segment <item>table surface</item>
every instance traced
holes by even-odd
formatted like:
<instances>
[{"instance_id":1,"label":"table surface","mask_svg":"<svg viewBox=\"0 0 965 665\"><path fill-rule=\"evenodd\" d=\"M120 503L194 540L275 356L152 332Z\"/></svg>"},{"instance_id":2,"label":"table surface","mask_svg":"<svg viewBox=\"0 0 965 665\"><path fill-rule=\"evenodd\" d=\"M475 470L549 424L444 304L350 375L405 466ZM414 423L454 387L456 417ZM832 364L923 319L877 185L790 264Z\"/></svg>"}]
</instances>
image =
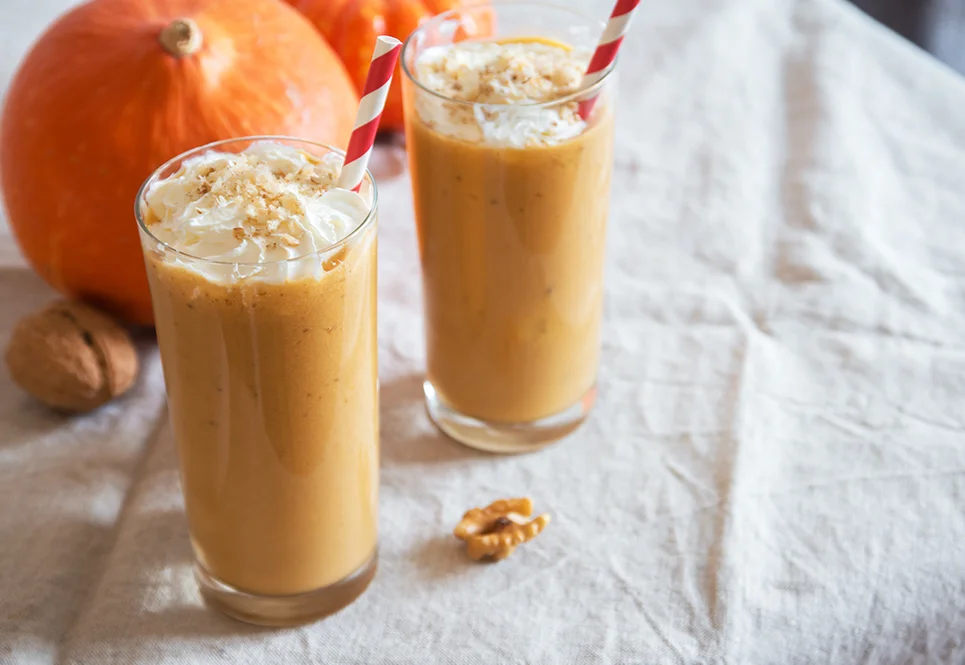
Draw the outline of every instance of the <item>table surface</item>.
<instances>
[{"instance_id":1,"label":"table surface","mask_svg":"<svg viewBox=\"0 0 965 665\"><path fill-rule=\"evenodd\" d=\"M371 589L360 601L324 622L287 631L247 627L203 609L191 577L189 549L156 351L148 338L140 342L144 371L131 395L85 418L57 417L26 398L0 369L0 662L7 663L773 663L962 663L965 659L965 233L965 84L950 70L838 0L681 0L644 3L626 43L622 67L600 400L592 419L574 437L537 455L507 458L476 454L440 436L425 418L419 396L423 356L420 287L409 188L400 147L384 146L377 157L383 200L380 248L380 352L382 395L381 569ZM463 511L497 497L528 494L555 517L545 534L503 564L470 563L449 533ZM68 3L59 0L17 0L0 8L0 86L43 24ZM5 342L16 319L53 296L24 268L4 231L0 246L0 344Z\"/></svg>"}]
</instances>

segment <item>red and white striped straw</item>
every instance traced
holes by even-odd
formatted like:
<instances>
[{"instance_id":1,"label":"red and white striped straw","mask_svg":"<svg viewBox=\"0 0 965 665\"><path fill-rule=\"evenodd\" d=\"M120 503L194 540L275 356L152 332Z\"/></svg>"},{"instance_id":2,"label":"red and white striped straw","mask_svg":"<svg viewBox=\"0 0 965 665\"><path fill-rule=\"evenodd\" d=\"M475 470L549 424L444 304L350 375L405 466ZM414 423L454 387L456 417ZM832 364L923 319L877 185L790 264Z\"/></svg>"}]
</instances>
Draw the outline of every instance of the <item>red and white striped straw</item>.
<instances>
[{"instance_id":1,"label":"red and white striped straw","mask_svg":"<svg viewBox=\"0 0 965 665\"><path fill-rule=\"evenodd\" d=\"M360 189L391 84L393 75L401 49L401 42L397 39L387 36L378 36L376 43L356 117L355 123L346 152L345 160L337 184L339 188L356 191Z\"/></svg>"},{"instance_id":2,"label":"red and white striped straw","mask_svg":"<svg viewBox=\"0 0 965 665\"><path fill-rule=\"evenodd\" d=\"M629 26L634 11L639 4L641 0L617 0L608 22L595 50L581 84L581 89L589 88L603 78L607 70L614 61L621 44ZM588 118L599 96L598 92L591 97L583 100L579 104L579 114L584 119Z\"/></svg>"}]
</instances>

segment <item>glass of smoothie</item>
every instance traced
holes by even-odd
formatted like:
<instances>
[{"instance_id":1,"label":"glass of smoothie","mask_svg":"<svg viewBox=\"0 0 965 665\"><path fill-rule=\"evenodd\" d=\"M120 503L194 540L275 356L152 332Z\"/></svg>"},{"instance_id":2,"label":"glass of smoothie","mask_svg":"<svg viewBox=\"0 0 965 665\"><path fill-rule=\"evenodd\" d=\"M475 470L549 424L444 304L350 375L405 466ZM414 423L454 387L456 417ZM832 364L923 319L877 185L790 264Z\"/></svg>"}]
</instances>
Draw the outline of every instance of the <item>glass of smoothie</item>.
<instances>
[{"instance_id":1,"label":"glass of smoothie","mask_svg":"<svg viewBox=\"0 0 965 665\"><path fill-rule=\"evenodd\" d=\"M604 248L613 157L614 83L611 71L587 89L579 86L604 24L567 9L531 2L460 8L425 22L407 41L402 52L406 132L424 289L428 370L424 388L429 415L442 431L468 445L493 452L515 453L536 450L570 433L586 418L595 400L603 297Z\"/></svg>"},{"instance_id":2,"label":"glass of smoothie","mask_svg":"<svg viewBox=\"0 0 965 665\"><path fill-rule=\"evenodd\" d=\"M371 174L367 173L359 194L334 187L344 154L327 146L281 137L251 137L206 145L176 157L158 169L143 185L136 200L136 213L147 268L190 533L196 558L195 575L207 603L243 621L267 625L300 624L336 611L359 596L373 579L377 565L378 423L376 313L377 193Z\"/></svg>"}]
</instances>

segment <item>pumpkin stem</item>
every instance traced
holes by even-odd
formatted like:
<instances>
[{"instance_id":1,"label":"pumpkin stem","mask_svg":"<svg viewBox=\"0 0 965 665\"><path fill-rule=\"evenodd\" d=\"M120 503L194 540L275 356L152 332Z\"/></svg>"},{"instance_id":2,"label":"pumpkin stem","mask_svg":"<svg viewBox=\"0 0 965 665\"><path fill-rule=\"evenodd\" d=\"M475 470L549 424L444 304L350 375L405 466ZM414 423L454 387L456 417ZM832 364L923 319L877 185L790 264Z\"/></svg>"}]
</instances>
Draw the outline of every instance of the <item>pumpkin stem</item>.
<instances>
[{"instance_id":1,"label":"pumpkin stem","mask_svg":"<svg viewBox=\"0 0 965 665\"><path fill-rule=\"evenodd\" d=\"M159 42L166 51L174 57L179 58L191 55L199 50L203 42L203 37L200 29L196 22L189 18L176 18L161 31L159 38Z\"/></svg>"}]
</instances>

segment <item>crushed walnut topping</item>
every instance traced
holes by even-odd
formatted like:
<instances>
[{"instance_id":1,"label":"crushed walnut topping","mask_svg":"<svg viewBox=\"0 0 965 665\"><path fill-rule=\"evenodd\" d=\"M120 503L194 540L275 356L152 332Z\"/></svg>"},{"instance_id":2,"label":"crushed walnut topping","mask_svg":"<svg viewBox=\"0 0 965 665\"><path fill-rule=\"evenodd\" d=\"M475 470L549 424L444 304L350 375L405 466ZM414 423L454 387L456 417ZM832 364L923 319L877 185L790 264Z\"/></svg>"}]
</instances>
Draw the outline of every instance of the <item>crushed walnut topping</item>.
<instances>
[{"instance_id":1,"label":"crushed walnut topping","mask_svg":"<svg viewBox=\"0 0 965 665\"><path fill-rule=\"evenodd\" d=\"M428 52L417 62L417 75L420 81L430 89L454 100L486 104L511 104L548 102L575 92L578 88L589 60L589 52L543 42L527 41L523 42L463 42L447 47L437 53Z\"/></svg>"},{"instance_id":2,"label":"crushed walnut topping","mask_svg":"<svg viewBox=\"0 0 965 665\"><path fill-rule=\"evenodd\" d=\"M274 166L257 154L242 153L230 155L204 168L198 169L192 182L193 188L185 193L189 199L209 202L223 208L233 206L244 212L232 233L236 239L259 239L271 237L289 246L297 246L304 231L301 221L307 213L302 197L306 195L313 196L334 187L339 170L332 165L306 153L301 153L307 163L303 165L286 163Z\"/></svg>"},{"instance_id":3,"label":"crushed walnut topping","mask_svg":"<svg viewBox=\"0 0 965 665\"><path fill-rule=\"evenodd\" d=\"M228 281L250 277L283 281L299 276L321 277L326 271L321 267L331 259L334 245L360 227L370 215L370 185L363 183L362 194L336 187L343 155L330 150L316 156L306 149L278 141L261 140L249 143L242 152L224 152L214 149L204 151L183 160L174 174L154 181L145 191L139 209L149 236L175 251L167 258L208 276L215 275ZM196 259L217 259L217 266Z\"/></svg>"},{"instance_id":4,"label":"crushed walnut topping","mask_svg":"<svg viewBox=\"0 0 965 665\"><path fill-rule=\"evenodd\" d=\"M426 95L418 97L420 117L430 128L467 140L506 144L518 147L553 144L576 136L585 129L586 123L579 115L576 100L540 108L526 108L535 104L544 104L567 96L578 91L591 53L585 49L573 49L564 45L541 41L526 40L506 42L463 42L428 49L420 55L415 66L416 77L425 87L453 101L433 99Z\"/></svg>"}]
</instances>

